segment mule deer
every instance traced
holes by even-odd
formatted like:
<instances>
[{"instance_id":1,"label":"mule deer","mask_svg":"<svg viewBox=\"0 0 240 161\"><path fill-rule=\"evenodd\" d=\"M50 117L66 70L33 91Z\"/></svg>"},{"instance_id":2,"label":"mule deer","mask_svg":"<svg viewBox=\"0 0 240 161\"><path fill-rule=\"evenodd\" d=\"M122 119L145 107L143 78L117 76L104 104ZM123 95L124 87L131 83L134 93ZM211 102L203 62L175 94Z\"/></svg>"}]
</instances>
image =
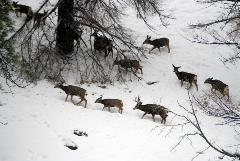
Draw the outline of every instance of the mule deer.
<instances>
[{"instance_id":1,"label":"mule deer","mask_svg":"<svg viewBox=\"0 0 240 161\"><path fill-rule=\"evenodd\" d=\"M204 83L206 83L211 84L212 88L211 86L211 90L213 93L213 90L218 91L223 95L224 96L222 97L227 96L228 100L229 100L229 88L227 84L226 86L226 84L219 80L213 80L213 76L212 78L209 78L204 81Z\"/></svg>"},{"instance_id":2,"label":"mule deer","mask_svg":"<svg viewBox=\"0 0 240 161\"><path fill-rule=\"evenodd\" d=\"M167 113L169 112L168 109L163 106L155 104L148 104L142 105L142 101L141 103L139 96L137 99L135 97L135 102L137 102L136 106L133 109L133 110L138 109L144 112L144 113L141 118L143 119L143 117L147 114L151 114L152 116L153 121L155 122L155 115L160 115L161 119L162 117L161 123L166 123L166 119L168 115Z\"/></svg>"},{"instance_id":3,"label":"mule deer","mask_svg":"<svg viewBox=\"0 0 240 161\"><path fill-rule=\"evenodd\" d=\"M41 22L42 20L45 25L45 19L41 19L47 15L48 11L45 11L44 9L44 13L35 13L33 16L33 25L37 27L39 27L39 26Z\"/></svg>"},{"instance_id":4,"label":"mule deer","mask_svg":"<svg viewBox=\"0 0 240 161\"><path fill-rule=\"evenodd\" d=\"M99 31L95 30L93 34L90 36L94 36L94 47L95 51L103 52L102 51L105 53L104 57L106 58L111 52L112 54L112 58L113 56L113 44L112 40L109 39L105 36L99 36L97 32Z\"/></svg>"},{"instance_id":5,"label":"mule deer","mask_svg":"<svg viewBox=\"0 0 240 161\"><path fill-rule=\"evenodd\" d=\"M119 113L123 114L122 113L123 109L123 104L122 100L118 99L102 99L102 96L96 100L95 103L100 103L104 105L103 109L102 110L107 107L109 112L110 112L110 107L115 107L119 109Z\"/></svg>"},{"instance_id":6,"label":"mule deer","mask_svg":"<svg viewBox=\"0 0 240 161\"><path fill-rule=\"evenodd\" d=\"M142 70L142 66L140 66L140 64L138 60L134 60L128 59L117 60L117 56L114 62L113 61L113 66L115 65L119 65L124 68L125 68L127 72L128 68L131 68L132 71L133 69L136 70L132 72L134 72L134 75L139 69L141 72L141 74L143 74Z\"/></svg>"},{"instance_id":7,"label":"mule deer","mask_svg":"<svg viewBox=\"0 0 240 161\"><path fill-rule=\"evenodd\" d=\"M152 37L147 35L147 37L145 41L144 40L143 44L148 44L153 45L153 48L148 52L150 53L153 49L158 48L160 52L160 47L164 47L164 46L168 48L168 53L170 53L169 40L168 38L160 38L158 39L150 40L151 38Z\"/></svg>"},{"instance_id":8,"label":"mule deer","mask_svg":"<svg viewBox=\"0 0 240 161\"><path fill-rule=\"evenodd\" d=\"M26 18L27 21L32 19L33 15L33 12L31 7L29 6L18 4L18 2L13 1L13 3L12 4L15 10L16 14L17 17L19 12L21 17L22 12L23 13L27 15L27 20Z\"/></svg>"},{"instance_id":9,"label":"mule deer","mask_svg":"<svg viewBox=\"0 0 240 161\"><path fill-rule=\"evenodd\" d=\"M172 64L172 65L174 69L174 71L178 78L181 82L181 88L182 86L184 81L190 83L190 87L187 89L190 89L194 83L195 85L197 90L198 90L197 79L197 75L191 73L183 72L179 72L178 69L182 66L177 67Z\"/></svg>"},{"instance_id":10,"label":"mule deer","mask_svg":"<svg viewBox=\"0 0 240 161\"><path fill-rule=\"evenodd\" d=\"M64 86L62 82L54 86L54 88L59 88L63 90L67 95L65 100L66 102L69 95L71 96L71 100L73 103L73 99L72 99L74 95L77 96L79 96L81 100L81 101L76 104L77 105L78 105L83 101L85 101L85 105L84 107L86 108L87 101L85 97L87 95L86 90L77 86L70 85L66 86Z\"/></svg>"}]
</instances>

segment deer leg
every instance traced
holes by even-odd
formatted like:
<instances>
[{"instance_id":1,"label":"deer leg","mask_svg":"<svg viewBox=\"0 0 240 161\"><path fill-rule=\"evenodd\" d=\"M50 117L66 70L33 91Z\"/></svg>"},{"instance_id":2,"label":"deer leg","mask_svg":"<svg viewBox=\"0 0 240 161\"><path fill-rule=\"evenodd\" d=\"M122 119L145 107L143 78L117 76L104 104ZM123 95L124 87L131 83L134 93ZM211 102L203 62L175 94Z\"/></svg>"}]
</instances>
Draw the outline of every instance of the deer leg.
<instances>
[{"instance_id":1,"label":"deer leg","mask_svg":"<svg viewBox=\"0 0 240 161\"><path fill-rule=\"evenodd\" d=\"M166 123L166 119L164 118L162 118L161 123L165 124Z\"/></svg>"},{"instance_id":2,"label":"deer leg","mask_svg":"<svg viewBox=\"0 0 240 161\"><path fill-rule=\"evenodd\" d=\"M146 112L142 115L141 119L143 119L143 117L148 113Z\"/></svg>"},{"instance_id":3,"label":"deer leg","mask_svg":"<svg viewBox=\"0 0 240 161\"><path fill-rule=\"evenodd\" d=\"M192 87L192 83L190 83L190 85L188 89L188 90Z\"/></svg>"},{"instance_id":4,"label":"deer leg","mask_svg":"<svg viewBox=\"0 0 240 161\"><path fill-rule=\"evenodd\" d=\"M197 81L194 81L194 83L196 87L196 88L198 92L198 86Z\"/></svg>"},{"instance_id":5,"label":"deer leg","mask_svg":"<svg viewBox=\"0 0 240 161\"><path fill-rule=\"evenodd\" d=\"M230 101L230 98L228 93L227 96L227 100Z\"/></svg>"},{"instance_id":6,"label":"deer leg","mask_svg":"<svg viewBox=\"0 0 240 161\"><path fill-rule=\"evenodd\" d=\"M161 52L160 47L158 48L159 50L159 52Z\"/></svg>"},{"instance_id":7,"label":"deer leg","mask_svg":"<svg viewBox=\"0 0 240 161\"><path fill-rule=\"evenodd\" d=\"M81 101L76 104L77 105L79 105L83 100L82 98Z\"/></svg>"},{"instance_id":8,"label":"deer leg","mask_svg":"<svg viewBox=\"0 0 240 161\"><path fill-rule=\"evenodd\" d=\"M213 93L213 88L211 88L211 92Z\"/></svg>"},{"instance_id":9,"label":"deer leg","mask_svg":"<svg viewBox=\"0 0 240 161\"><path fill-rule=\"evenodd\" d=\"M155 121L155 114L152 114L152 117L154 123Z\"/></svg>"},{"instance_id":10,"label":"deer leg","mask_svg":"<svg viewBox=\"0 0 240 161\"><path fill-rule=\"evenodd\" d=\"M65 100L66 102L67 100L67 99L69 95L68 93Z\"/></svg>"},{"instance_id":11,"label":"deer leg","mask_svg":"<svg viewBox=\"0 0 240 161\"><path fill-rule=\"evenodd\" d=\"M157 48L154 46L149 52L150 53L153 49Z\"/></svg>"},{"instance_id":12,"label":"deer leg","mask_svg":"<svg viewBox=\"0 0 240 161\"><path fill-rule=\"evenodd\" d=\"M141 72L142 75L143 73L141 65L140 68L139 68Z\"/></svg>"},{"instance_id":13,"label":"deer leg","mask_svg":"<svg viewBox=\"0 0 240 161\"><path fill-rule=\"evenodd\" d=\"M181 88L183 85L183 80L181 80Z\"/></svg>"},{"instance_id":14,"label":"deer leg","mask_svg":"<svg viewBox=\"0 0 240 161\"><path fill-rule=\"evenodd\" d=\"M167 47L168 49L168 53L170 53L170 48L168 43Z\"/></svg>"},{"instance_id":15,"label":"deer leg","mask_svg":"<svg viewBox=\"0 0 240 161\"><path fill-rule=\"evenodd\" d=\"M83 100L85 101L85 106L84 106L86 109L87 102L88 101L84 98Z\"/></svg>"},{"instance_id":16,"label":"deer leg","mask_svg":"<svg viewBox=\"0 0 240 161\"><path fill-rule=\"evenodd\" d=\"M73 103L73 95L71 95L71 100Z\"/></svg>"},{"instance_id":17,"label":"deer leg","mask_svg":"<svg viewBox=\"0 0 240 161\"><path fill-rule=\"evenodd\" d=\"M110 109L110 107L108 107L108 111L111 112Z\"/></svg>"},{"instance_id":18,"label":"deer leg","mask_svg":"<svg viewBox=\"0 0 240 161\"><path fill-rule=\"evenodd\" d=\"M102 108L102 112L104 110L105 106Z\"/></svg>"},{"instance_id":19,"label":"deer leg","mask_svg":"<svg viewBox=\"0 0 240 161\"><path fill-rule=\"evenodd\" d=\"M122 110L124 109L120 108L119 109L119 113L122 114Z\"/></svg>"},{"instance_id":20,"label":"deer leg","mask_svg":"<svg viewBox=\"0 0 240 161\"><path fill-rule=\"evenodd\" d=\"M104 54L105 60L108 55L108 49L105 49L105 56Z\"/></svg>"}]
</instances>

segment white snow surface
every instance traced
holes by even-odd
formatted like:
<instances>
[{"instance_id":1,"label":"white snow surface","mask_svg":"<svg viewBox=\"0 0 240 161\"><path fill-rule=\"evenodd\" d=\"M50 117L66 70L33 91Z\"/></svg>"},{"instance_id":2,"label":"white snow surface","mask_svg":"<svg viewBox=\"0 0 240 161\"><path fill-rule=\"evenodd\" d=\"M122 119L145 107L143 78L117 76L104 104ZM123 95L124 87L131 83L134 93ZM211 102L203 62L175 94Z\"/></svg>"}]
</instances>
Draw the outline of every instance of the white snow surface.
<instances>
[{"instance_id":1,"label":"white snow surface","mask_svg":"<svg viewBox=\"0 0 240 161\"><path fill-rule=\"evenodd\" d=\"M196 131L191 127L183 128L179 127L170 132L167 126L183 122L170 113L167 119L166 125L161 124L161 118L156 115L156 122L152 121L151 114L141 119L142 111L132 110L135 105L134 98L140 96L143 103L158 103L177 113L183 114L183 110L178 106L178 102L189 108L187 85L180 87L180 82L173 71L172 64L183 67L180 70L197 74L198 78L199 92L194 87L189 91L196 95L200 95L204 92L210 92L210 86L203 83L206 78L211 77L221 80L229 85L231 101L238 103L240 90L239 83L240 73L238 64L224 66L219 59L222 56L230 56L233 52L230 48L222 46L211 46L192 43L184 38L191 36L191 31L187 28L189 24L199 21L213 19L218 10L212 6L208 7L197 4L192 0L172 0L164 2L164 7L171 12L175 19L171 20L168 28L162 27L154 32L150 31L143 22L136 18L133 10L129 9L125 12L129 15L123 18L123 23L136 32L137 40L140 47L148 34L153 38L168 37L170 41L171 53L167 53L167 49L161 47L161 54L156 48L151 54L147 54L148 59L143 59L141 63L143 67L143 80L123 83L115 82L114 86L109 85L106 89L99 88L97 84L80 85L87 90L87 108L75 105L69 100L65 102L65 93L47 81L41 81L36 85L31 85L24 89L16 87L9 89L2 78L3 88L0 99L0 161L116 161L185 161L190 160L200 151L207 147L206 143L200 137L194 136L184 140L176 149L172 149L186 132L191 133ZM231 151L230 145L236 145L239 140L235 135L235 128L227 126L216 126L215 124L223 120L207 116L197 109L197 113L204 132L216 144ZM93 102L101 95L105 98L113 98L122 99L124 104L123 114L119 114L115 108L111 108L111 113L106 110L102 111L102 105ZM210 149L194 160L219 160L216 152ZM18 2L33 5L35 10L39 4L34 1L22 0ZM154 17L149 19L150 23L157 27L160 20ZM88 136L78 136L73 134L74 130L86 132ZM66 145L78 146L77 150L69 150ZM158 83L149 86L145 83L149 81L158 81ZM67 83L78 85L70 78ZM145 44L144 48L150 49L152 47ZM76 103L80 98L74 97Z\"/></svg>"}]
</instances>

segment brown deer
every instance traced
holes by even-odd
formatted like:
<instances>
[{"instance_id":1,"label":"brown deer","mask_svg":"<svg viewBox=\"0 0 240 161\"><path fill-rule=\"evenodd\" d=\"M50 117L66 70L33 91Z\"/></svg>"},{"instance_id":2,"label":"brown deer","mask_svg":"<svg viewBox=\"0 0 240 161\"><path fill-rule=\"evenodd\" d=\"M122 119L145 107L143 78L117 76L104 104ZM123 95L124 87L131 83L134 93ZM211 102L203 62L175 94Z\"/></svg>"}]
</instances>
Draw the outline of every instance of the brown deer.
<instances>
[{"instance_id":1,"label":"brown deer","mask_svg":"<svg viewBox=\"0 0 240 161\"><path fill-rule=\"evenodd\" d=\"M198 90L197 79L197 75L191 73L183 72L184 71L180 72L177 70L182 66L177 67L172 64L172 65L174 69L174 71L178 78L181 82L181 88L182 86L184 81L189 83L190 85L191 86L187 89L190 89L194 83L195 85L197 90Z\"/></svg>"},{"instance_id":2,"label":"brown deer","mask_svg":"<svg viewBox=\"0 0 240 161\"><path fill-rule=\"evenodd\" d=\"M44 13L35 13L33 16L33 25L37 27L39 27L41 22L42 20L45 25L45 19L43 19L47 14L49 12L44 10Z\"/></svg>"},{"instance_id":3,"label":"brown deer","mask_svg":"<svg viewBox=\"0 0 240 161\"><path fill-rule=\"evenodd\" d=\"M158 39L150 40L151 38L152 37L147 35L147 37L145 41L144 40L143 44L148 44L153 45L153 48L148 52L150 53L153 49L158 48L160 52L160 47L164 47L164 46L168 48L168 53L170 53L169 40L168 38L160 38Z\"/></svg>"},{"instance_id":4,"label":"brown deer","mask_svg":"<svg viewBox=\"0 0 240 161\"><path fill-rule=\"evenodd\" d=\"M72 99L74 95L77 96L79 96L81 100L81 101L76 104L77 105L78 105L83 101L85 101L85 105L84 107L86 108L87 101L85 97L87 95L86 90L77 86L70 85L66 86L63 85L63 82L61 82L54 86L54 88L59 88L63 90L67 95L65 100L66 102L69 95L71 96L71 100L73 103L73 99Z\"/></svg>"},{"instance_id":5,"label":"brown deer","mask_svg":"<svg viewBox=\"0 0 240 161\"><path fill-rule=\"evenodd\" d=\"M228 85L227 85L221 81L219 80L213 80L213 77L211 78L206 79L204 83L212 84L210 85L212 86L211 90L213 93L213 90L218 91L223 95L224 96L222 97L227 96L227 97L229 101L229 89Z\"/></svg>"},{"instance_id":6,"label":"brown deer","mask_svg":"<svg viewBox=\"0 0 240 161\"><path fill-rule=\"evenodd\" d=\"M119 109L119 113L123 114L122 113L123 109L123 104L122 100L118 99L102 99L102 96L96 100L95 103L100 103L104 105L103 109L102 110L107 107L109 112L110 112L110 107L115 107Z\"/></svg>"},{"instance_id":7,"label":"brown deer","mask_svg":"<svg viewBox=\"0 0 240 161\"><path fill-rule=\"evenodd\" d=\"M107 56L111 53L112 53L112 58L113 56L113 44L112 40L109 39L105 36L98 35L98 31L96 29L93 34L91 36L95 37L94 38L94 47L95 51L103 52L105 53L104 58L105 56L105 60Z\"/></svg>"},{"instance_id":8,"label":"brown deer","mask_svg":"<svg viewBox=\"0 0 240 161\"><path fill-rule=\"evenodd\" d=\"M23 13L27 15L27 20L26 18L27 21L32 19L33 15L33 12L31 7L29 6L18 4L18 2L13 1L13 3L12 4L15 10L16 14L17 17L19 12L21 17L22 12Z\"/></svg>"},{"instance_id":9,"label":"brown deer","mask_svg":"<svg viewBox=\"0 0 240 161\"><path fill-rule=\"evenodd\" d=\"M141 118L143 119L143 117L147 114L151 114L152 116L153 121L155 122L155 115L160 115L161 119L162 117L161 123L166 123L166 119L168 115L169 110L163 106L155 104L148 104L142 105L142 102L140 100L139 95L138 98L135 98L135 102L137 102L136 106L133 109L133 110L138 109L144 112L144 113Z\"/></svg>"},{"instance_id":10,"label":"brown deer","mask_svg":"<svg viewBox=\"0 0 240 161\"><path fill-rule=\"evenodd\" d=\"M141 72L141 74L143 74L142 70L142 66L140 66L140 64L138 60L134 60L128 59L117 60L117 56L114 62L113 61L113 66L115 65L119 65L124 68L125 68L127 72L128 68L129 68L133 71L134 75L139 69ZM132 70L134 69L135 71Z\"/></svg>"}]
</instances>

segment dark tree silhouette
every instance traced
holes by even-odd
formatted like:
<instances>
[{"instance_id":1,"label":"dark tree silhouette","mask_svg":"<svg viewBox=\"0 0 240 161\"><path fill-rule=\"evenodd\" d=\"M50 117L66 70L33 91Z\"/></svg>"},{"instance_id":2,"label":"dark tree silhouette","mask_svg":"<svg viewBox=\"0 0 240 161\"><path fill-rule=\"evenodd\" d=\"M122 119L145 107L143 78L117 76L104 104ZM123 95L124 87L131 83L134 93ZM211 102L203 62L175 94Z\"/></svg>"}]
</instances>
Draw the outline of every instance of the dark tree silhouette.
<instances>
[{"instance_id":1,"label":"dark tree silhouette","mask_svg":"<svg viewBox=\"0 0 240 161\"><path fill-rule=\"evenodd\" d=\"M56 44L57 52L62 55L68 55L72 53L74 49L74 45L73 28L74 19L73 14L74 0L61 0L59 4L58 11L58 23L56 31L57 31L56 38Z\"/></svg>"}]
</instances>

